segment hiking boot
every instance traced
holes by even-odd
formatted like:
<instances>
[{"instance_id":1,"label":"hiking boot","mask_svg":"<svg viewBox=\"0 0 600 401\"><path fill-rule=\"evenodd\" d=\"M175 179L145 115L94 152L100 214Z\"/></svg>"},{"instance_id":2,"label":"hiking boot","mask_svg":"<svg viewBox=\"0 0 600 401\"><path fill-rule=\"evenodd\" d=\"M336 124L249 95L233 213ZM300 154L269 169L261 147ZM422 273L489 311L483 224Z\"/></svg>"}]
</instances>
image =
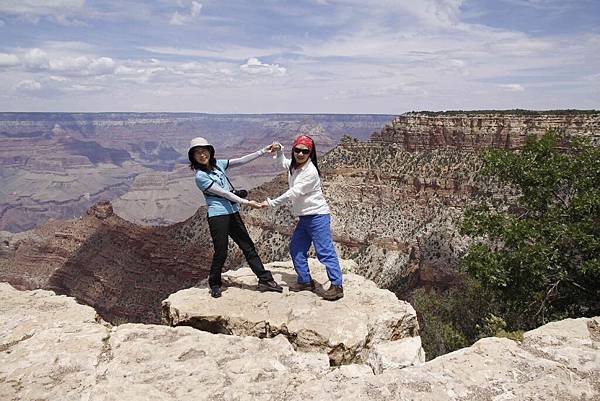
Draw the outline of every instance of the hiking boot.
<instances>
[{"instance_id":1,"label":"hiking boot","mask_svg":"<svg viewBox=\"0 0 600 401\"><path fill-rule=\"evenodd\" d=\"M263 282L259 282L258 285L258 289L263 292L266 291L280 292L279 293L283 292L283 288L273 280L269 280L271 281Z\"/></svg>"},{"instance_id":2,"label":"hiking boot","mask_svg":"<svg viewBox=\"0 0 600 401\"><path fill-rule=\"evenodd\" d=\"M312 280L308 283L297 283L291 290L295 292L304 291L308 291L315 292L315 288L316 288L314 280L310 279Z\"/></svg>"},{"instance_id":3,"label":"hiking boot","mask_svg":"<svg viewBox=\"0 0 600 401\"><path fill-rule=\"evenodd\" d=\"M328 290L327 290L322 294L322 298L326 300L333 301L343 298L344 294L343 290L343 286L337 286L332 284L332 286L331 284Z\"/></svg>"},{"instance_id":4,"label":"hiking boot","mask_svg":"<svg viewBox=\"0 0 600 401\"><path fill-rule=\"evenodd\" d=\"M210 293L213 298L217 298L221 297L222 294L221 289L219 286L214 286L210 288Z\"/></svg>"}]
</instances>

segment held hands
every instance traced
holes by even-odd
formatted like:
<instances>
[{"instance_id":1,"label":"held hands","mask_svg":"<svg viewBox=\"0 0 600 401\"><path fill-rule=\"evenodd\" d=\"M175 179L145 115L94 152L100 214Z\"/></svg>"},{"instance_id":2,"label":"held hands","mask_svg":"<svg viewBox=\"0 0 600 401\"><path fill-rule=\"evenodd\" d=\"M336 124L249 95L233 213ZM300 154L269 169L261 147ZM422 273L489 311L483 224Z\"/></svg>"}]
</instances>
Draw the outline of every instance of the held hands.
<instances>
[{"instance_id":1,"label":"held hands","mask_svg":"<svg viewBox=\"0 0 600 401\"><path fill-rule=\"evenodd\" d=\"M251 200L247 205L254 209L259 209L267 207L268 205L266 201L262 202L258 202L253 200Z\"/></svg>"},{"instance_id":2,"label":"held hands","mask_svg":"<svg viewBox=\"0 0 600 401\"><path fill-rule=\"evenodd\" d=\"M268 153L273 153L271 152L277 151L281 149L281 144L280 144L277 142L273 142L273 143L264 148L264 151Z\"/></svg>"}]
</instances>

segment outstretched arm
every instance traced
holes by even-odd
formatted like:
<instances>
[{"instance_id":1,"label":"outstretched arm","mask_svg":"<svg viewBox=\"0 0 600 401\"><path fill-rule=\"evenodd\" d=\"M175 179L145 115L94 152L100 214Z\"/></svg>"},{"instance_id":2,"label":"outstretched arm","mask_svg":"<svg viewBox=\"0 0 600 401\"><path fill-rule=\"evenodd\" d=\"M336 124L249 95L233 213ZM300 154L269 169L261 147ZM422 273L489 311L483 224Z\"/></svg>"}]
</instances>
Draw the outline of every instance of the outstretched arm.
<instances>
[{"instance_id":1,"label":"outstretched arm","mask_svg":"<svg viewBox=\"0 0 600 401\"><path fill-rule=\"evenodd\" d=\"M308 175L302 179L297 181L294 185L281 195L274 199L267 198L267 202L268 206L273 207L279 206L286 202L287 200L296 198L309 192L314 189L315 185L315 179L312 175Z\"/></svg>"},{"instance_id":2,"label":"outstretched arm","mask_svg":"<svg viewBox=\"0 0 600 401\"><path fill-rule=\"evenodd\" d=\"M248 204L249 202L247 199L241 198L229 191L225 190L217 184L218 185L212 185L204 191L204 192L222 197L232 202L242 204Z\"/></svg>"},{"instance_id":3,"label":"outstretched arm","mask_svg":"<svg viewBox=\"0 0 600 401\"><path fill-rule=\"evenodd\" d=\"M256 201L250 200L252 201L246 200L248 199L241 198L229 191L224 190L224 189L217 185L211 185L205 192L220 196L233 202L240 204L247 205L255 209L266 207L268 205L263 205Z\"/></svg>"},{"instance_id":4,"label":"outstretched arm","mask_svg":"<svg viewBox=\"0 0 600 401\"><path fill-rule=\"evenodd\" d=\"M246 155L242 157L231 159L228 160L228 163L227 168L232 167L240 166L249 163L249 162L254 160L259 157L265 153L267 151L263 148L253 153Z\"/></svg>"}]
</instances>

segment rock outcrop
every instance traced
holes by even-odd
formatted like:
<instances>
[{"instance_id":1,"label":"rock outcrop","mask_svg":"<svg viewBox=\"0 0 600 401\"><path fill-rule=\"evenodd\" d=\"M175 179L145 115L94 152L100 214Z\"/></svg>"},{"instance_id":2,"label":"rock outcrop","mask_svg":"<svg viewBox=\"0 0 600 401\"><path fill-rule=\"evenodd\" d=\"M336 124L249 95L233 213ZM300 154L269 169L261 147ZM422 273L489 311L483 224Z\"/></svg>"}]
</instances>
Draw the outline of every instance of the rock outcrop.
<instances>
[{"instance_id":1,"label":"rock outcrop","mask_svg":"<svg viewBox=\"0 0 600 401\"><path fill-rule=\"evenodd\" d=\"M210 332L267 338L283 335L297 350L308 352L314 351L327 354L332 365L373 362L379 369L392 363L392 356L387 363L381 355L383 350L391 351L387 355L393 355L392 349L400 349L401 360L408 364L424 362L424 355L418 335L418 325L415 311L408 303L398 300L394 294L386 290L378 289L373 282L351 273L344 275L345 297L335 302L324 301L318 294L323 291L322 284L328 282L324 267L313 259L310 263L312 275L318 284L316 293L305 291L297 292L296 275L291 264L274 263L267 266L279 283L284 286L283 294L269 292L263 293L256 291L256 277L249 268L228 272L223 275L224 284L228 287L221 298L214 302L205 288L195 288L183 290L169 296L163 303L163 318L170 325L187 325ZM343 270L353 269L354 261L341 261Z\"/></svg>"},{"instance_id":2,"label":"rock outcrop","mask_svg":"<svg viewBox=\"0 0 600 401\"><path fill-rule=\"evenodd\" d=\"M0 249L4 257L0 266L0 281L7 281L22 289L43 288L74 297L82 303L93 306L105 320L115 323L132 322L160 323L161 301L173 292L193 285L207 276L212 253L211 241L205 217L206 208L199 208L199 216L169 227L142 227L128 222L115 215L110 202L100 202L88 210L87 214L78 219L67 221L52 221L24 235L7 236ZM229 262L240 263L233 256Z\"/></svg>"},{"instance_id":3,"label":"rock outcrop","mask_svg":"<svg viewBox=\"0 0 600 401\"><path fill-rule=\"evenodd\" d=\"M362 363L330 367L326 353L298 351L283 335L267 338L208 333L194 328L135 324L112 326L99 320L93 309L76 303L74 299L41 290L22 292L2 283L0 287L0 399L9 401L58 400L213 400L357 400L392 401L425 400L429 401L488 400L592 400L600 398L600 318L567 320L550 324L526 333L523 343L501 338L486 338L467 348L443 356L418 366L390 367L379 372ZM221 300L207 300L216 311Z\"/></svg>"}]
</instances>

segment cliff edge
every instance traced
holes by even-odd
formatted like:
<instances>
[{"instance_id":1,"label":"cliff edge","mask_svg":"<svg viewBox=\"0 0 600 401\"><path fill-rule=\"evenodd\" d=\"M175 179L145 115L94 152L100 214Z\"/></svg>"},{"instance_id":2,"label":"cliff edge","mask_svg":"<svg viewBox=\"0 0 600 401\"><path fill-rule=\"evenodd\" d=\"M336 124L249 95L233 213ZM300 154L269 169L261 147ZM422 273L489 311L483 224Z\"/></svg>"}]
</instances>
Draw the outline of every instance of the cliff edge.
<instances>
[{"instance_id":1,"label":"cliff edge","mask_svg":"<svg viewBox=\"0 0 600 401\"><path fill-rule=\"evenodd\" d=\"M600 398L600 317L572 319L551 323L526 333L521 343L499 338L484 338L470 347L445 355L423 364L416 362L411 366L385 365L379 369L361 362L332 367L327 353L317 349L303 351L282 333L270 338L230 334L214 334L188 326L171 327L163 325L127 324L112 326L102 321L91 307L78 304L74 299L43 290L18 291L6 283L0 283L0 399L5 400L208 400L437 400L591 400ZM277 294L289 304L290 311L309 324L311 313L319 312L323 326L335 331L346 315L361 311L350 291L344 303L329 303L346 311L336 318L326 315L327 307L309 293ZM340 331L353 335L363 330L364 324L382 315L398 315L390 307L410 312L412 308L400 301L394 307L380 289L384 306L373 304L372 314L363 317L362 324L345 324ZM231 286L221 299L206 298L203 303L217 315L223 314L223 301L237 301L242 291L256 302L264 295L249 288ZM393 354L382 339L377 350L383 360ZM202 289L191 289L196 301L203 300ZM354 278L348 273L347 288L352 290ZM255 305L257 315L263 310Z\"/></svg>"}]
</instances>

